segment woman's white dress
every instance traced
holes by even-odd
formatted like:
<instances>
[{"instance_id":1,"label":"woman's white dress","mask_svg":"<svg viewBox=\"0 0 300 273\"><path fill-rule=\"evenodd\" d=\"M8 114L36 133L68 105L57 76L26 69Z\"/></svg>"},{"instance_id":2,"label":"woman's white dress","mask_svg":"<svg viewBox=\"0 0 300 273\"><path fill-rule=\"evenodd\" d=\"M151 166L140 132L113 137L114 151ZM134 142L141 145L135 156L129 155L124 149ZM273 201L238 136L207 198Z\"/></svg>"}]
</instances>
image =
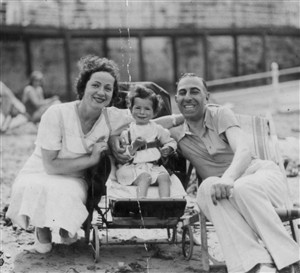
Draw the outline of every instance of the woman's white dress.
<instances>
[{"instance_id":1,"label":"woman's white dress","mask_svg":"<svg viewBox=\"0 0 300 273\"><path fill-rule=\"evenodd\" d=\"M124 110L113 107L105 108L89 133L83 134L78 114L77 106L79 101L55 105L49 108L43 116L40 123L36 141L36 147L33 153L24 166L13 183L10 204L6 216L26 230L29 224L38 227L62 228L74 234L78 231L87 217L88 213L85 206L87 195L87 185L83 178L83 172L80 171L64 175L51 175L47 174L44 168L41 155L41 148L49 150L55 150L59 151L58 158L77 158L87 154L91 153L93 145L97 142L103 141L107 142L110 134L119 134L132 120L131 114L128 110Z\"/></svg>"}]
</instances>

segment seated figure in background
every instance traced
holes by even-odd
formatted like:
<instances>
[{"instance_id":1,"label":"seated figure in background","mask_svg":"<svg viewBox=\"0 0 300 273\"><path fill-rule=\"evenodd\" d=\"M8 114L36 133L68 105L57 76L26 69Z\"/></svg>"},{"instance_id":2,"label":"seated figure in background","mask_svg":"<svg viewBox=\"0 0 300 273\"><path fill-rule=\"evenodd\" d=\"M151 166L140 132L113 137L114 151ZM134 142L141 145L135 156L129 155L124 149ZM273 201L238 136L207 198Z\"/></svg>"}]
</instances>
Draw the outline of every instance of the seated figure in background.
<instances>
[{"instance_id":1,"label":"seated figure in background","mask_svg":"<svg viewBox=\"0 0 300 273\"><path fill-rule=\"evenodd\" d=\"M12 119L20 115L24 115L23 116L22 124L27 121L27 118L25 118L26 111L25 107L22 103L22 102L18 100L14 94L4 83L0 81L0 105L1 110L0 115L1 113L0 126L0 132L5 132L10 128L11 128ZM14 124L14 126L21 125L18 121L18 124Z\"/></svg>"},{"instance_id":2,"label":"seated figure in background","mask_svg":"<svg viewBox=\"0 0 300 273\"><path fill-rule=\"evenodd\" d=\"M30 120L34 123L40 122L41 116L50 106L55 104L60 103L59 96L53 96L49 98L45 99L44 95L43 84L43 74L38 71L33 71L30 76L29 84L25 88L23 93L22 102L24 103L28 115Z\"/></svg>"},{"instance_id":3,"label":"seated figure in background","mask_svg":"<svg viewBox=\"0 0 300 273\"><path fill-rule=\"evenodd\" d=\"M151 120L159 110L159 97L151 90L142 86L138 86L129 94L130 108L134 121L130 124L128 129L124 130L121 134L121 138L126 146L126 154L130 156L131 160L127 163L123 165L119 165L116 174L118 182L124 185L137 185L137 197L143 197L147 196L147 192L150 185L158 184L160 197L170 197L170 177L167 171L162 165L158 164L158 160L162 157L166 157L176 150L177 145L175 140L170 137L169 131ZM162 144L162 148L158 147Z\"/></svg>"}]
</instances>

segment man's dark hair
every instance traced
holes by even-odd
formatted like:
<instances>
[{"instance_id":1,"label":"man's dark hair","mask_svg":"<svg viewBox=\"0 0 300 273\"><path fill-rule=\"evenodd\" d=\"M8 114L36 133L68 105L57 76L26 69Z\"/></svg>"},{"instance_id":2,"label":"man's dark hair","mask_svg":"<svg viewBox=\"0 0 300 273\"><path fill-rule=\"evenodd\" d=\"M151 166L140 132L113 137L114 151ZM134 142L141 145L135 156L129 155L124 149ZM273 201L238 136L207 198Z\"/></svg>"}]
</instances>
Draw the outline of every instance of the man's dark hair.
<instances>
[{"instance_id":1,"label":"man's dark hair","mask_svg":"<svg viewBox=\"0 0 300 273\"><path fill-rule=\"evenodd\" d=\"M208 91L208 89L206 81L201 77L197 75L194 73L183 73L180 77L177 83L176 82L176 86L178 86L178 83L184 78L190 77L194 77L198 78L202 81L203 85L206 89L207 93Z\"/></svg>"}]
</instances>

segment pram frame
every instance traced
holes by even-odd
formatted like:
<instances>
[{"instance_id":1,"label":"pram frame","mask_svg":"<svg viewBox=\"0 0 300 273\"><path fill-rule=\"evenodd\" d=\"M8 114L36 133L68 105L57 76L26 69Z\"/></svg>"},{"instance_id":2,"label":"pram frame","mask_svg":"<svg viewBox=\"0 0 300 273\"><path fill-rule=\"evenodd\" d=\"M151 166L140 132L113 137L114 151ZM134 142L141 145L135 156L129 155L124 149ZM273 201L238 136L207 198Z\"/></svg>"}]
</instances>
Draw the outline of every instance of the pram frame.
<instances>
[{"instance_id":1,"label":"pram frame","mask_svg":"<svg viewBox=\"0 0 300 273\"><path fill-rule=\"evenodd\" d=\"M90 244L92 248L94 256L94 260L96 263L100 261L100 248L101 244L106 245L117 245L140 244L179 244L183 242L177 240L177 231L179 224L183 222L184 218L182 216L184 215L186 204L186 200L184 197L180 198L156 199L148 199L125 198L117 199L117 202L134 203L140 205L147 202L155 206L159 206L161 204L168 206L177 204L181 210L175 215L169 217L165 210L165 215L157 217L143 216L143 212L139 214L132 215L131 217L117 217L113 216L113 203L109 201L107 195L104 203L106 205L100 208L98 204L94 204L92 211L89 211L89 215L85 227L85 236L86 242ZM142 242L131 241L113 242L108 242L108 230L111 229L167 229L167 236L166 240L150 240ZM164 103L164 107L160 112L158 116L161 116L171 114L171 102L169 94L163 89L154 83L150 82L132 82L130 83L120 83L120 88L122 96L120 102L115 106L122 108L126 107L125 97L126 91L130 91L135 85L142 85L153 90L155 93L160 95ZM189 228L187 233L185 230L185 239L181 249L188 247L190 249L193 244L193 239L192 230ZM106 230L106 243L100 242L99 234L99 230ZM181 178L185 176L185 165L182 169L176 172L181 174ZM185 188L186 179L182 179L181 182ZM110 212L112 215L112 220L107 219ZM189 242L186 238L190 238Z\"/></svg>"}]
</instances>

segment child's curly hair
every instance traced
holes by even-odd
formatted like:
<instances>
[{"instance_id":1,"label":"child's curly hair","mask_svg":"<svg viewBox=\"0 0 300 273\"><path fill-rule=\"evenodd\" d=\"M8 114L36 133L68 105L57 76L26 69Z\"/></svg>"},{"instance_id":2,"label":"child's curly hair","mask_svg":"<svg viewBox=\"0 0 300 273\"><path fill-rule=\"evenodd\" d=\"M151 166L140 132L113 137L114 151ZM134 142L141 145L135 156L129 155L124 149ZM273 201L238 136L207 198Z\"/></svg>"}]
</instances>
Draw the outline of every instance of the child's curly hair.
<instances>
[{"instance_id":1,"label":"child's curly hair","mask_svg":"<svg viewBox=\"0 0 300 273\"><path fill-rule=\"evenodd\" d=\"M136 85L134 89L128 93L128 98L129 108L132 112L133 105L134 107L135 98L148 99L151 101L152 101L152 106L154 114L155 115L157 115L160 110L162 106L162 99L160 96L150 89L140 85Z\"/></svg>"},{"instance_id":2,"label":"child's curly hair","mask_svg":"<svg viewBox=\"0 0 300 273\"><path fill-rule=\"evenodd\" d=\"M79 70L79 74L76 81L76 88L79 100L81 100L84 95L86 85L90 78L93 73L97 72L106 72L110 74L115 80L114 84L112 102L113 103L118 96L118 92L119 68L115 62L106 58L101 58L95 55L88 55L81 58L78 63Z\"/></svg>"}]
</instances>

